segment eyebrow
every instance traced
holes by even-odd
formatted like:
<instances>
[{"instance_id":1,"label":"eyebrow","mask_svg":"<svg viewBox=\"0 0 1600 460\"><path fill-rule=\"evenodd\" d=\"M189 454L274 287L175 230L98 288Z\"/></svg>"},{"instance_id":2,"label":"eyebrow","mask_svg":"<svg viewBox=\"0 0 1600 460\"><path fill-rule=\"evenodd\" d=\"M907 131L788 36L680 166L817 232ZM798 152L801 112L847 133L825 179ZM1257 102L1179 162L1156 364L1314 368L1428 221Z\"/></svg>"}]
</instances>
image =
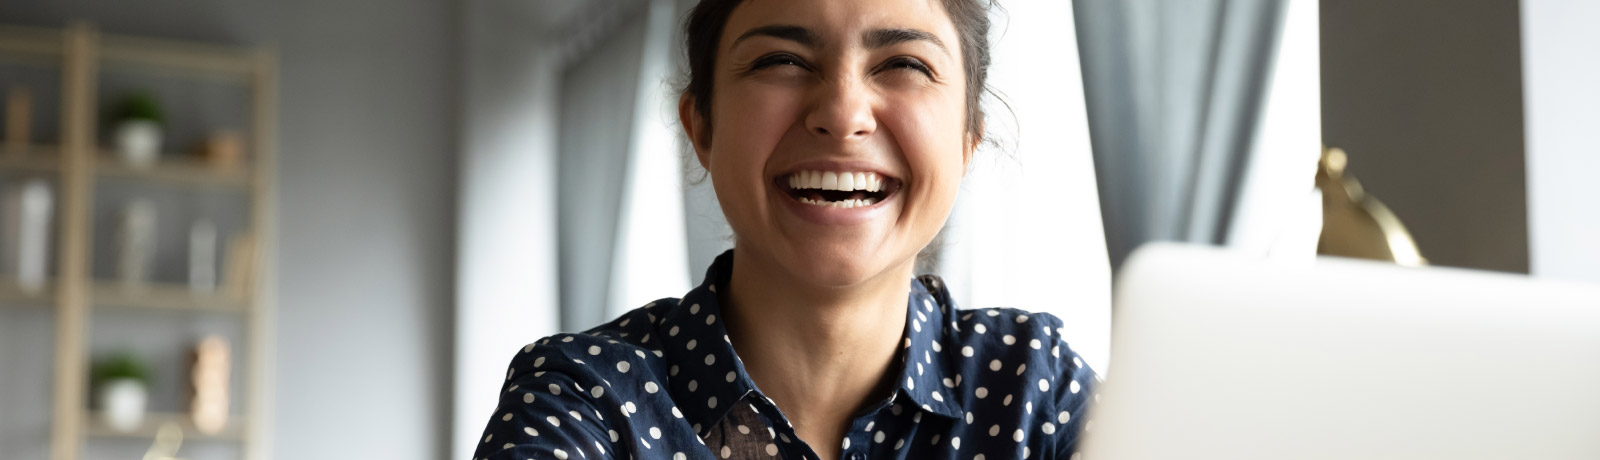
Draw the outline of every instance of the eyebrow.
<instances>
[{"instance_id":1,"label":"eyebrow","mask_svg":"<svg viewBox=\"0 0 1600 460\"><path fill-rule=\"evenodd\" d=\"M933 44L948 54L948 47L936 36L924 30L899 28L875 29L863 34L862 42L866 47L876 49L914 41L923 41ZM742 41L752 37L765 36L794 42L807 47L815 48L820 46L821 40L814 32L804 27L792 25L770 25L753 28L745 32L733 41L729 48L737 47Z\"/></svg>"},{"instance_id":2,"label":"eyebrow","mask_svg":"<svg viewBox=\"0 0 1600 460\"><path fill-rule=\"evenodd\" d=\"M820 39L811 31L803 27L791 25L769 25L754 28L745 32L732 42L729 49L737 47L739 43L749 38L760 36L765 36L795 42L808 47L813 48L820 46Z\"/></svg>"},{"instance_id":3,"label":"eyebrow","mask_svg":"<svg viewBox=\"0 0 1600 460\"><path fill-rule=\"evenodd\" d=\"M877 29L867 32L863 38L864 45L869 48L881 48L914 41L926 41L936 46L948 54L948 49L938 37L928 32L916 29L896 28L898 29Z\"/></svg>"}]
</instances>

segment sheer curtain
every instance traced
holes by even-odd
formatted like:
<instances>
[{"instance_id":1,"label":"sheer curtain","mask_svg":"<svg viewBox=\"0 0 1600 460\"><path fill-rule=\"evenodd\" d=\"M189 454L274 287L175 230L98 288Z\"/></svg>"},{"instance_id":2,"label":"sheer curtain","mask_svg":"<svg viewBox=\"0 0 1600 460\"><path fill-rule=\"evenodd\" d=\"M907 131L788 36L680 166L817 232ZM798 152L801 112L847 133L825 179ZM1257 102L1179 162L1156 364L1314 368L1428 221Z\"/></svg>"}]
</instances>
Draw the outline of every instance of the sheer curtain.
<instances>
[{"instance_id":1,"label":"sheer curtain","mask_svg":"<svg viewBox=\"0 0 1600 460\"><path fill-rule=\"evenodd\" d=\"M682 296L690 287L684 200L679 191L683 189L679 158L681 147L677 130L675 96L668 84L673 74L672 58L677 27L676 6L669 0L656 0L649 3L644 20L644 48L641 58L632 134L620 219L605 319L613 318L657 298Z\"/></svg>"},{"instance_id":2,"label":"sheer curtain","mask_svg":"<svg viewBox=\"0 0 1600 460\"><path fill-rule=\"evenodd\" d=\"M568 61L564 67L558 189L561 269L561 325L563 331L582 331L659 297L682 295L689 287L685 245L684 222L675 116L668 88L678 7L670 0L596 2L585 24L566 35Z\"/></svg>"},{"instance_id":3,"label":"sheer curtain","mask_svg":"<svg viewBox=\"0 0 1600 460\"><path fill-rule=\"evenodd\" d=\"M1225 244L1257 134L1287 0L1074 0L1084 76L1108 252L1113 266L1117 266L1141 243L1157 240Z\"/></svg>"},{"instance_id":4,"label":"sheer curtain","mask_svg":"<svg viewBox=\"0 0 1600 460\"><path fill-rule=\"evenodd\" d=\"M480 441L483 424L491 414L508 361L516 348L534 338L558 332L559 287L556 233L557 121L559 117L559 55L540 29L528 27L526 19L532 15L510 3L487 0L463 2L461 146L457 240L452 444L451 452L455 458L469 458Z\"/></svg>"},{"instance_id":5,"label":"sheer curtain","mask_svg":"<svg viewBox=\"0 0 1600 460\"><path fill-rule=\"evenodd\" d=\"M967 307L1009 306L1052 313L1064 319L1069 344L1100 370L1108 367L1112 270L1137 245L1157 239L1232 245L1266 253L1286 246L1313 255L1320 212L1310 184L1320 146L1320 103L1316 0L1077 0L1073 3L1011 2L995 18L993 87L1005 96L1016 117L991 101L989 133L1008 148L980 155L946 230L938 266Z\"/></svg>"},{"instance_id":6,"label":"sheer curtain","mask_svg":"<svg viewBox=\"0 0 1600 460\"><path fill-rule=\"evenodd\" d=\"M1593 177L1600 164L1592 134L1600 122L1600 88L1594 84L1594 75L1600 75L1600 54L1593 49L1600 40L1600 29L1593 26L1600 21L1600 3L1551 0L1526 0L1520 3L1523 62L1527 169L1528 217L1531 271L1534 276L1600 284L1600 230L1600 209L1592 200L1600 194L1600 184Z\"/></svg>"},{"instance_id":7,"label":"sheer curtain","mask_svg":"<svg viewBox=\"0 0 1600 460\"><path fill-rule=\"evenodd\" d=\"M1310 260L1315 257L1322 220L1321 196L1315 189L1313 179L1321 153L1321 81L1319 7L1317 0L1288 0L1284 14L1280 41L1275 52L1260 123L1240 187L1225 245L1237 250L1279 258Z\"/></svg>"},{"instance_id":8,"label":"sheer curtain","mask_svg":"<svg viewBox=\"0 0 1600 460\"><path fill-rule=\"evenodd\" d=\"M968 174L955 210L945 230L937 267L964 308L1010 307L1054 314L1064 320L1067 343L1097 369L1105 369L1109 344L1111 275L1105 248L1077 46L1072 7L1068 2L1009 2L993 14L991 85L1005 101L987 100L988 134L1001 148L979 151Z\"/></svg>"},{"instance_id":9,"label":"sheer curtain","mask_svg":"<svg viewBox=\"0 0 1600 460\"><path fill-rule=\"evenodd\" d=\"M455 376L452 452L465 459L478 443L512 352L528 342L557 332L587 329L657 297L680 295L688 286L678 149L671 116L664 117L676 14L672 0L586 2L579 0L534 0L530 2L471 1L463 3L463 102L460 212L458 234Z\"/></svg>"}]
</instances>

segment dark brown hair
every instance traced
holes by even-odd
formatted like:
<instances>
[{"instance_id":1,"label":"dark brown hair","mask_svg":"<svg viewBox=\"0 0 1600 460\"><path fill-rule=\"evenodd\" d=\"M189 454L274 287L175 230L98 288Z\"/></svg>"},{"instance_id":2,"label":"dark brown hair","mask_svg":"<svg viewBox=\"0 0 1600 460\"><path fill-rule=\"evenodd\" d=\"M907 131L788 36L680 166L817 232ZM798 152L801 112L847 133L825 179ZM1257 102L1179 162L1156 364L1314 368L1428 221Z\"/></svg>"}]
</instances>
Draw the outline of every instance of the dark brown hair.
<instances>
[{"instance_id":1,"label":"dark brown hair","mask_svg":"<svg viewBox=\"0 0 1600 460\"><path fill-rule=\"evenodd\" d=\"M988 90L986 80L991 58L988 36L990 26L989 9L997 4L993 0L939 0L953 23L959 37L959 47L966 78L966 133L975 137L982 132L985 115L980 103L983 93ZM701 0L687 15L684 26L689 76L681 92L693 98L696 112L704 119L709 120L713 89L714 71L721 36L731 12L745 0Z\"/></svg>"}]
</instances>

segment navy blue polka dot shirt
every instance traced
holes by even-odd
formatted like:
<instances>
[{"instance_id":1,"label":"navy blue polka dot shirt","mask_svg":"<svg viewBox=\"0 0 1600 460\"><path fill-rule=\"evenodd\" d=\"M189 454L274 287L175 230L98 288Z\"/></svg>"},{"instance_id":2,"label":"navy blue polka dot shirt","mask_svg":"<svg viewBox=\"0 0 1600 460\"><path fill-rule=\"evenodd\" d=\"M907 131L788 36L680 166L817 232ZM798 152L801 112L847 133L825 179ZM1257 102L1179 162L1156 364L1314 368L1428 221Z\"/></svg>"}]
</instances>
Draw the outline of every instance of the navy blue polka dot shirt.
<instances>
[{"instance_id":1,"label":"navy blue polka dot shirt","mask_svg":"<svg viewBox=\"0 0 1600 460\"><path fill-rule=\"evenodd\" d=\"M728 282L732 251L717 257L703 283L681 299L661 299L582 334L557 334L523 347L512 360L496 411L488 423L474 459L816 459L819 448L800 440L780 409L755 386L732 347L719 315L717 289ZM911 281L897 389L885 399L861 409L842 443L840 459L1068 459L1074 454L1080 429L1097 377L1063 341L1060 319L1011 309L957 310L938 277L923 276Z\"/></svg>"}]
</instances>

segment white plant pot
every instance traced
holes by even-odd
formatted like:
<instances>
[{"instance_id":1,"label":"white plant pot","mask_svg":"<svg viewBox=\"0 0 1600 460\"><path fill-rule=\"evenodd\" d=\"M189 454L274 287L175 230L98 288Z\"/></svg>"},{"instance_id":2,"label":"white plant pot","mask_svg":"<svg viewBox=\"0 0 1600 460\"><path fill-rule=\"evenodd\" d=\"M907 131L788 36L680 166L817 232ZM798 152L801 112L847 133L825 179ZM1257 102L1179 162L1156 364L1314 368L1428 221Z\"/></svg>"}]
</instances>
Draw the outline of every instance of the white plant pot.
<instances>
[{"instance_id":1,"label":"white plant pot","mask_svg":"<svg viewBox=\"0 0 1600 460\"><path fill-rule=\"evenodd\" d=\"M140 168L154 166L158 160L162 141L161 124L148 120L130 120L120 122L115 126L114 137L118 155L122 162L130 166Z\"/></svg>"},{"instance_id":2,"label":"white plant pot","mask_svg":"<svg viewBox=\"0 0 1600 460\"><path fill-rule=\"evenodd\" d=\"M98 389L103 411L102 416L104 424L114 430L124 432L132 432L137 430L141 425L145 416L148 396L147 388L140 380L124 378L107 381Z\"/></svg>"}]
</instances>

